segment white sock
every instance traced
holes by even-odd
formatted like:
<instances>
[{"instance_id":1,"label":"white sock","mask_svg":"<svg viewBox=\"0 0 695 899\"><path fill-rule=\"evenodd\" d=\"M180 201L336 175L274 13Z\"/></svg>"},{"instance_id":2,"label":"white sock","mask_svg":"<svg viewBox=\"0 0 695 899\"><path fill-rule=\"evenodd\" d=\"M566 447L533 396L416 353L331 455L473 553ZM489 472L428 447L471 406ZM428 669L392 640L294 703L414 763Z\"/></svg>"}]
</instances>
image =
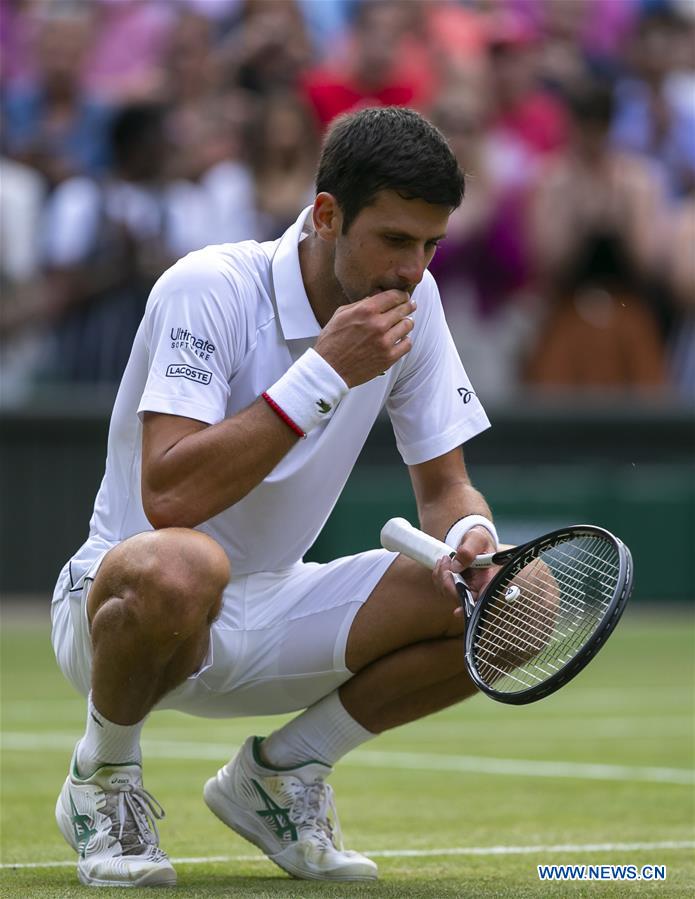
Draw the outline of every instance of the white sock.
<instances>
[{"instance_id":1,"label":"white sock","mask_svg":"<svg viewBox=\"0 0 695 899\"><path fill-rule=\"evenodd\" d=\"M261 745L262 756L270 767L286 768L317 760L332 767L341 757L376 735L366 729L347 713L336 690L309 708L265 739Z\"/></svg>"},{"instance_id":2,"label":"white sock","mask_svg":"<svg viewBox=\"0 0 695 899\"><path fill-rule=\"evenodd\" d=\"M85 734L78 745L76 759L77 769L81 777L88 777L100 766L111 764L141 763L140 736L145 719L133 725L127 726L119 725L109 721L94 707L91 691L88 698L87 722Z\"/></svg>"}]
</instances>

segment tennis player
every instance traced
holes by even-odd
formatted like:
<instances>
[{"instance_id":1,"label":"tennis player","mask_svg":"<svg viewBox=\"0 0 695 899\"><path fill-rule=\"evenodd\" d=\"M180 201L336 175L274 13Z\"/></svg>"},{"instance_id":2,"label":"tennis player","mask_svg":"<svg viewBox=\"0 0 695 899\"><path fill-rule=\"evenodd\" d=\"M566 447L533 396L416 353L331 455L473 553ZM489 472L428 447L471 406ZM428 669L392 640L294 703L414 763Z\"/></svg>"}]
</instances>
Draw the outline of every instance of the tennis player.
<instances>
[{"instance_id":1,"label":"tennis player","mask_svg":"<svg viewBox=\"0 0 695 899\"><path fill-rule=\"evenodd\" d=\"M78 854L78 879L89 886L173 885L177 876L157 837L162 808L143 787L140 736L148 714L160 708L219 718L304 711L267 737L253 736L204 787L204 800L215 815L295 877L333 881L372 880L378 875L373 860L342 847L328 775L340 758L375 735L458 702L474 692L462 658L463 620L450 572L465 570L476 553L496 550L497 537L488 506L469 481L460 445L490 425L453 346L429 264L463 195L464 179L442 134L414 111L391 107L363 110L336 120L325 141L318 169L315 200L277 242L224 244L191 253L165 272L152 291L112 412L105 476L97 496L87 541L66 564L58 579L52 606L53 646L62 672L87 699L86 729L75 750L55 812L60 830ZM381 409L389 414L401 457L409 469L422 527L459 551L439 563L433 575L404 557L378 549L320 564L301 561L329 516ZM478 591L491 573L474 572L468 580Z\"/></svg>"}]
</instances>

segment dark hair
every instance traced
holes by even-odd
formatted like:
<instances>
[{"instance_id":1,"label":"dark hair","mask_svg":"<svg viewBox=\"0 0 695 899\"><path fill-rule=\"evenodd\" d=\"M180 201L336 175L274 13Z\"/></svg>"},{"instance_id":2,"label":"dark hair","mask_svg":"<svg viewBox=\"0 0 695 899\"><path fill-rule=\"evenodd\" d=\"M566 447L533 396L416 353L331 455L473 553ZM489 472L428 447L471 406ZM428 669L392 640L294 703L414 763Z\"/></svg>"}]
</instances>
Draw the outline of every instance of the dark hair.
<instances>
[{"instance_id":1,"label":"dark hair","mask_svg":"<svg viewBox=\"0 0 695 899\"><path fill-rule=\"evenodd\" d=\"M110 129L110 138L113 155L116 162L121 165L128 165L135 154L141 151L142 142L147 139L153 134L159 134L163 128L165 115L163 106L153 103L144 102L129 104L118 109L111 122Z\"/></svg>"},{"instance_id":2,"label":"dark hair","mask_svg":"<svg viewBox=\"0 0 695 899\"><path fill-rule=\"evenodd\" d=\"M610 85L600 80L592 79L578 83L568 90L567 102L570 113L576 122L587 125L592 123L603 128L608 128L612 122L615 104L612 90Z\"/></svg>"},{"instance_id":3,"label":"dark hair","mask_svg":"<svg viewBox=\"0 0 695 899\"><path fill-rule=\"evenodd\" d=\"M389 189L408 199L422 199L429 203L455 208L460 205L464 192L464 178L453 152L441 132L414 110L392 106L364 109L356 113L343 115L335 120L324 141L316 179L316 192L329 192L335 197L342 211L344 234L362 209L371 204L379 191Z\"/></svg>"}]
</instances>

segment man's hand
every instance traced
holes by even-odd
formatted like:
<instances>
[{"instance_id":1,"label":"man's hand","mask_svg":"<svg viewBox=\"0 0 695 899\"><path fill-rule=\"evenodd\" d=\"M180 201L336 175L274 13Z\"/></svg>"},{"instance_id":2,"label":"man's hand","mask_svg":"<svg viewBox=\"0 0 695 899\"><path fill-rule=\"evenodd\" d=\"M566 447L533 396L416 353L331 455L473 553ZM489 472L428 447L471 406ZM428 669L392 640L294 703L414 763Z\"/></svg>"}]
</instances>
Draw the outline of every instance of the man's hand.
<instances>
[{"instance_id":1,"label":"man's hand","mask_svg":"<svg viewBox=\"0 0 695 899\"><path fill-rule=\"evenodd\" d=\"M458 547L454 558L444 557L439 560L433 571L433 579L438 592L444 596L456 598L457 606L454 615L463 617L464 611L460 603L460 598L455 586L452 574L462 575L473 595L474 602L500 569L496 566L480 569L473 569L469 567L477 555L494 552L497 548L491 535L486 529L480 526L474 526L464 537Z\"/></svg>"},{"instance_id":2,"label":"man's hand","mask_svg":"<svg viewBox=\"0 0 695 899\"><path fill-rule=\"evenodd\" d=\"M364 383L383 373L412 348L412 341L408 336L414 326L410 315L417 306L406 291L390 290L338 308L321 332L314 348L328 362L350 387Z\"/></svg>"}]
</instances>

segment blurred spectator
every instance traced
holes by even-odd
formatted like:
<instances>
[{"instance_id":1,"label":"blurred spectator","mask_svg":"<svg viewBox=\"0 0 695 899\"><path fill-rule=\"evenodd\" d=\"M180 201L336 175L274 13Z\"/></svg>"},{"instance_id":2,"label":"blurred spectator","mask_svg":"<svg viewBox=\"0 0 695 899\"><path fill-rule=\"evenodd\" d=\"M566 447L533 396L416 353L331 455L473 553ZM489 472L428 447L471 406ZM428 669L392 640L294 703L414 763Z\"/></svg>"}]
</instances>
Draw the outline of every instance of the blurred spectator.
<instances>
[{"instance_id":1,"label":"blurred spectator","mask_svg":"<svg viewBox=\"0 0 695 899\"><path fill-rule=\"evenodd\" d=\"M154 0L94 0L95 26L93 39L84 72L84 83L99 96L118 104L150 99L158 95L161 89L163 57L170 32L176 21L176 6Z\"/></svg>"},{"instance_id":2,"label":"blurred spectator","mask_svg":"<svg viewBox=\"0 0 695 899\"><path fill-rule=\"evenodd\" d=\"M436 90L435 74L422 32L421 5L418 1L403 3L398 0L364 0L357 9L354 26L344 47L322 64L306 73L303 87L323 127L341 113L366 106L399 105L426 107Z\"/></svg>"},{"instance_id":3,"label":"blurred spectator","mask_svg":"<svg viewBox=\"0 0 695 899\"><path fill-rule=\"evenodd\" d=\"M41 172L52 187L71 175L83 172L96 175L104 171L108 161L107 132L110 113L91 93L82 88L81 79L85 55L91 33L90 7L57 5L44 8L38 24L35 47L37 70L34 79L28 84L15 83L7 88L4 106L7 150L14 158L31 166Z\"/></svg>"},{"instance_id":4,"label":"blurred spectator","mask_svg":"<svg viewBox=\"0 0 695 899\"><path fill-rule=\"evenodd\" d=\"M616 97L617 105L612 134L616 146L645 155L659 162L664 180L673 196L682 196L695 188L695 61L692 54L695 43L695 28L692 22L666 6L642 18L639 24L628 57L631 64L631 74L617 85Z\"/></svg>"},{"instance_id":5,"label":"blurred spectator","mask_svg":"<svg viewBox=\"0 0 695 899\"><path fill-rule=\"evenodd\" d=\"M622 49L633 29L643 0L498 0L517 16L530 23L541 38L538 45L539 63L543 78L553 84L567 83L587 65L592 72L603 77L614 77L622 65L621 56Z\"/></svg>"},{"instance_id":6,"label":"blurred spectator","mask_svg":"<svg viewBox=\"0 0 695 899\"><path fill-rule=\"evenodd\" d=\"M40 215L45 192L45 182L36 171L5 157L0 157L0 302L0 391L4 402L20 396L31 372L35 368L41 352L42 293L38 277L39 250L38 241Z\"/></svg>"},{"instance_id":7,"label":"blurred spectator","mask_svg":"<svg viewBox=\"0 0 695 899\"><path fill-rule=\"evenodd\" d=\"M529 381L547 386L655 386L664 383L663 343L655 320L643 298L659 270L666 239L665 216L659 184L649 166L638 158L612 150L608 138L613 109L610 91L600 84L588 83L577 88L571 99L572 124L570 148L551 162L539 177L533 212L532 235L541 284L552 304L545 328L540 334L537 354L530 364Z\"/></svg>"},{"instance_id":8,"label":"blurred spectator","mask_svg":"<svg viewBox=\"0 0 695 899\"><path fill-rule=\"evenodd\" d=\"M298 0L298 4L307 25L309 35L312 41L315 57L321 58L335 47L340 41L347 30L355 8L361 0L331 0L331 2L323 2L315 0Z\"/></svg>"},{"instance_id":9,"label":"blurred spectator","mask_svg":"<svg viewBox=\"0 0 695 899\"><path fill-rule=\"evenodd\" d=\"M0 0L0 83L5 87L26 81L34 69L33 48L35 42L32 36L35 29L33 16L28 14L26 0Z\"/></svg>"},{"instance_id":10,"label":"blurred spectator","mask_svg":"<svg viewBox=\"0 0 695 899\"><path fill-rule=\"evenodd\" d=\"M112 175L100 183L82 176L63 183L48 201L44 225L44 255L51 315L54 321L54 346L44 374L56 380L106 382L119 380L149 292L158 276L180 255L205 243L207 234L197 235L191 231L200 217L192 216L188 194L181 198L164 177L166 150L163 109L155 106L136 105L124 108L113 121L112 140L115 167Z\"/></svg>"},{"instance_id":11,"label":"blurred spectator","mask_svg":"<svg viewBox=\"0 0 695 899\"><path fill-rule=\"evenodd\" d=\"M315 172L318 153L318 139L315 121L311 112L301 99L290 93L278 92L267 97L259 109L250 148L250 157L254 177L257 214L256 234L260 240L277 239L296 218L301 209L313 202Z\"/></svg>"},{"instance_id":12,"label":"blurred spectator","mask_svg":"<svg viewBox=\"0 0 695 899\"><path fill-rule=\"evenodd\" d=\"M422 17L429 48L429 63L437 72L441 84L446 85L461 78L470 79L476 77L483 63L487 50L487 31L485 17L471 5L452 4L446 0L421 0Z\"/></svg>"},{"instance_id":13,"label":"blurred spectator","mask_svg":"<svg viewBox=\"0 0 695 899\"><path fill-rule=\"evenodd\" d=\"M652 389L664 386L666 373L664 346L653 316L649 312L632 280L633 273L621 242L616 236L597 235L584 244L584 253L567 279L566 292L558 304L551 309L549 319L541 332L537 351L530 361L528 383L545 388L604 389Z\"/></svg>"},{"instance_id":14,"label":"blurred spectator","mask_svg":"<svg viewBox=\"0 0 695 899\"><path fill-rule=\"evenodd\" d=\"M227 91L224 95L178 112L175 119L177 128L171 133L176 142L175 160L177 180L171 188L183 199L188 194L187 207L183 201L179 206L189 217L196 214L202 217L198 227L207 233L206 243L214 244L259 238L259 224L256 206L256 186L247 158L246 138L255 109L255 100L244 91Z\"/></svg>"},{"instance_id":15,"label":"blurred spectator","mask_svg":"<svg viewBox=\"0 0 695 899\"><path fill-rule=\"evenodd\" d=\"M539 81L544 87L561 96L565 90L584 78L589 74L586 55L582 39L582 32L587 16L591 0L575 0L558 3L547 0L536 0L535 6L534 27L539 38L536 44L537 72Z\"/></svg>"},{"instance_id":16,"label":"blurred spectator","mask_svg":"<svg viewBox=\"0 0 695 899\"><path fill-rule=\"evenodd\" d=\"M44 200L45 186L40 176L36 171L13 160L0 156L0 183L2 187L0 194L0 277L3 285L21 283L30 279L36 274L38 266L38 231L41 207ZM3 304L6 299L3 292Z\"/></svg>"},{"instance_id":17,"label":"blurred spectator","mask_svg":"<svg viewBox=\"0 0 695 899\"><path fill-rule=\"evenodd\" d=\"M305 20L296 0L243 0L241 22L225 41L221 49L227 84L237 86L261 94L277 89L289 89L296 86L304 70L309 64L312 55L311 42L307 33Z\"/></svg>"},{"instance_id":18,"label":"blurred spectator","mask_svg":"<svg viewBox=\"0 0 695 899\"><path fill-rule=\"evenodd\" d=\"M667 269L671 277L671 285L677 307L681 313L674 327L670 346L672 377L677 388L691 399L695 398L695 194L692 194L675 209L672 215L670 240L668 246Z\"/></svg>"},{"instance_id":19,"label":"blurred spectator","mask_svg":"<svg viewBox=\"0 0 695 899\"><path fill-rule=\"evenodd\" d=\"M218 92L222 79L221 61L216 50L213 26L210 20L196 13L181 11L170 33L164 56L164 79L160 96L174 108L175 113L193 108Z\"/></svg>"},{"instance_id":20,"label":"blurred spectator","mask_svg":"<svg viewBox=\"0 0 695 899\"><path fill-rule=\"evenodd\" d=\"M598 234L609 234L624 243L631 264L642 279L648 278L659 266L665 242L665 212L660 182L652 166L637 156L614 149L609 142L609 131L613 113L613 101L609 88L597 83L588 82L577 87L570 100L572 122L570 147L549 162L539 175L535 201L534 232L536 256L541 276L555 284L573 266L587 240Z\"/></svg>"},{"instance_id":21,"label":"blurred spectator","mask_svg":"<svg viewBox=\"0 0 695 899\"><path fill-rule=\"evenodd\" d=\"M433 109L433 120L446 135L466 176L465 202L450 217L447 237L440 245L430 267L439 287L448 323L457 346L484 399L498 400L510 394L517 384L521 358L532 335L535 316L532 302L525 290L529 274L529 251L525 241L526 192L516 179L508 176L508 151L484 130L485 115L481 95L460 88L441 99Z\"/></svg>"},{"instance_id":22,"label":"blurred spectator","mask_svg":"<svg viewBox=\"0 0 695 899\"><path fill-rule=\"evenodd\" d=\"M494 131L513 138L524 146L532 160L544 157L565 146L567 141L567 122L563 104L540 84L539 58L538 53L541 36L528 21L518 16L503 14L491 18L489 44L492 109L489 127Z\"/></svg>"}]
</instances>

